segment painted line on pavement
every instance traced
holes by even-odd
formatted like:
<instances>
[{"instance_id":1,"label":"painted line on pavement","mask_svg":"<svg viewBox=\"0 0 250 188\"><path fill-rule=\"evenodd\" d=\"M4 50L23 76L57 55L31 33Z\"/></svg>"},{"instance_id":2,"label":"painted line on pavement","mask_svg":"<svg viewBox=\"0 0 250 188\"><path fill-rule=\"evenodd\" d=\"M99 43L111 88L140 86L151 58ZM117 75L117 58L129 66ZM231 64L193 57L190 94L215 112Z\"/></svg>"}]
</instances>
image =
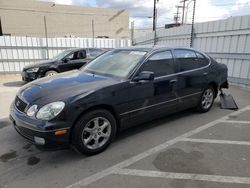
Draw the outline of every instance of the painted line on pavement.
<instances>
[{"instance_id":1,"label":"painted line on pavement","mask_svg":"<svg viewBox=\"0 0 250 188\"><path fill-rule=\"evenodd\" d=\"M223 120L220 122L225 123L238 124L250 124L250 121L242 121L228 120Z\"/></svg>"},{"instance_id":2,"label":"painted line on pavement","mask_svg":"<svg viewBox=\"0 0 250 188\"><path fill-rule=\"evenodd\" d=\"M250 109L250 105L245 107L237 111L231 113L218 119L204 125L188 132L183 134L183 135L177 137L166 142L149 149L137 155L127 159L117 164L97 173L83 179L66 187L67 188L79 188L85 186L86 186L103 178L107 176L115 173L121 169L126 167L153 154L154 154L161 151L174 144L184 139L185 138L190 137L198 133L215 125L219 123L223 120L225 120L231 115L237 115L245 111Z\"/></svg>"},{"instance_id":3,"label":"painted line on pavement","mask_svg":"<svg viewBox=\"0 0 250 188\"><path fill-rule=\"evenodd\" d=\"M245 145L250 146L250 142L246 141L239 141L223 140L207 139L201 139L189 138L185 138L180 141L185 142L190 142L203 143L207 143L222 144L240 145Z\"/></svg>"},{"instance_id":4,"label":"painted line on pavement","mask_svg":"<svg viewBox=\"0 0 250 188\"><path fill-rule=\"evenodd\" d=\"M137 176L146 177L160 178L173 179L179 179L184 180L182 179L189 180L208 181L212 182L229 183L246 184L250 184L250 178L248 177L240 177L228 176L210 175L202 174L182 173L167 172L155 171L140 170L132 169L121 169L116 171L116 174L123 175Z\"/></svg>"}]
</instances>

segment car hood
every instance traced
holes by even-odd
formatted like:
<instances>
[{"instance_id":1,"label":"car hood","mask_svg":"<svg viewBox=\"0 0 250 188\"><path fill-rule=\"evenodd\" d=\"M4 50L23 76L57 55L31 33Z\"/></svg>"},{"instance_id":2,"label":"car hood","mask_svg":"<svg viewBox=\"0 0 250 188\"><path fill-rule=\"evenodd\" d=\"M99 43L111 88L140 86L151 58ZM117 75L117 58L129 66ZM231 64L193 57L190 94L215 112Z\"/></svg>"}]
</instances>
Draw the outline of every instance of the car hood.
<instances>
[{"instance_id":1,"label":"car hood","mask_svg":"<svg viewBox=\"0 0 250 188\"><path fill-rule=\"evenodd\" d=\"M67 102L76 97L80 95L87 94L91 93L101 88L115 84L120 81L113 78L95 75L85 73L82 71L75 70L77 71L72 71L63 73L50 77L46 77L32 82L22 87L18 92L18 96L26 101L26 102L34 104L34 103L39 104L46 104L50 102L61 101Z\"/></svg>"},{"instance_id":2,"label":"car hood","mask_svg":"<svg viewBox=\"0 0 250 188\"><path fill-rule=\"evenodd\" d=\"M28 65L23 68L23 70L26 70L30 68L40 67L45 66L50 64L55 63L55 60L43 60L45 61L41 61L33 64Z\"/></svg>"}]
</instances>

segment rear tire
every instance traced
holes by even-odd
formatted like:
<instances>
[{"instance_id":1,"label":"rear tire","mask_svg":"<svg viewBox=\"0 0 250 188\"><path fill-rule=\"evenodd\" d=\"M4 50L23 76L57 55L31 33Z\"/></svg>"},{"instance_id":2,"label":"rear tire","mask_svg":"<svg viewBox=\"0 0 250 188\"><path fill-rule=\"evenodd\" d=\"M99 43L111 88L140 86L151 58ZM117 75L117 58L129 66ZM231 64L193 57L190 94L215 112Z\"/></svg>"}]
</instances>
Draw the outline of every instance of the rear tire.
<instances>
[{"instance_id":1,"label":"rear tire","mask_svg":"<svg viewBox=\"0 0 250 188\"><path fill-rule=\"evenodd\" d=\"M74 128L72 134L72 142L75 147L76 150L83 154L90 155L94 155L99 153L103 151L110 145L116 134L116 121L114 117L109 111L103 109L99 109L97 110L91 111L85 114L79 119Z\"/></svg>"},{"instance_id":2,"label":"rear tire","mask_svg":"<svg viewBox=\"0 0 250 188\"><path fill-rule=\"evenodd\" d=\"M213 104L215 97L215 92L213 87L212 86L208 86L202 93L201 97L198 104L197 109L198 112L204 113L209 111L213 105Z\"/></svg>"},{"instance_id":3,"label":"rear tire","mask_svg":"<svg viewBox=\"0 0 250 188\"><path fill-rule=\"evenodd\" d=\"M51 71L47 71L45 74L46 77L51 76L58 74L58 72L53 70L49 70Z\"/></svg>"}]
</instances>

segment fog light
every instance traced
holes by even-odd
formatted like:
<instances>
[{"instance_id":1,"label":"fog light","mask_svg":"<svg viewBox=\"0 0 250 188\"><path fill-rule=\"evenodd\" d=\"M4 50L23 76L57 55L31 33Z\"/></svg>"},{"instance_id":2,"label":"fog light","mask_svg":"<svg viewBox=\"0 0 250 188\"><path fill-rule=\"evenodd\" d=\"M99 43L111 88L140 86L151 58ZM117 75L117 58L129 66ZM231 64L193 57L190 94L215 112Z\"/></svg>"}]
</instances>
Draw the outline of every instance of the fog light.
<instances>
[{"instance_id":1,"label":"fog light","mask_svg":"<svg viewBox=\"0 0 250 188\"><path fill-rule=\"evenodd\" d=\"M45 143L45 139L43 138L38 137L34 136L35 143L40 145L44 145Z\"/></svg>"}]
</instances>

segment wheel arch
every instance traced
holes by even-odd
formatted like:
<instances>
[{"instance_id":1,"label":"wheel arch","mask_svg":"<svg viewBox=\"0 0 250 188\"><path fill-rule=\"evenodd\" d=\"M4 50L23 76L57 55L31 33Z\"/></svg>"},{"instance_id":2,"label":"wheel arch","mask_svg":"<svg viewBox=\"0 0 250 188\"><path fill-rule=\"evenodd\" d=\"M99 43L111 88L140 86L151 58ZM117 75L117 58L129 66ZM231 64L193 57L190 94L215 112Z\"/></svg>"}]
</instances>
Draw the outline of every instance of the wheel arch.
<instances>
[{"instance_id":1,"label":"wheel arch","mask_svg":"<svg viewBox=\"0 0 250 188\"><path fill-rule=\"evenodd\" d=\"M212 86L215 92L215 99L217 97L218 93L218 87L219 87L217 83L215 82L210 82L209 85Z\"/></svg>"},{"instance_id":2,"label":"wheel arch","mask_svg":"<svg viewBox=\"0 0 250 188\"><path fill-rule=\"evenodd\" d=\"M120 122L118 116L118 115L115 110L113 106L105 104L99 104L94 106L93 106L86 109L81 112L75 119L71 128L70 141L71 143L72 139L72 133L74 128L76 124L83 115L91 111L101 109L106 110L111 113L114 117L116 121L117 128L117 132L119 132L120 128Z\"/></svg>"}]
</instances>

